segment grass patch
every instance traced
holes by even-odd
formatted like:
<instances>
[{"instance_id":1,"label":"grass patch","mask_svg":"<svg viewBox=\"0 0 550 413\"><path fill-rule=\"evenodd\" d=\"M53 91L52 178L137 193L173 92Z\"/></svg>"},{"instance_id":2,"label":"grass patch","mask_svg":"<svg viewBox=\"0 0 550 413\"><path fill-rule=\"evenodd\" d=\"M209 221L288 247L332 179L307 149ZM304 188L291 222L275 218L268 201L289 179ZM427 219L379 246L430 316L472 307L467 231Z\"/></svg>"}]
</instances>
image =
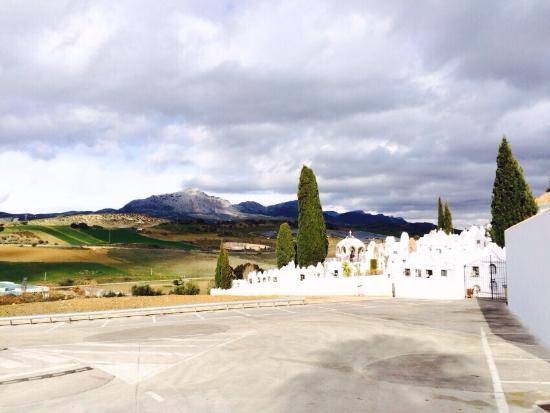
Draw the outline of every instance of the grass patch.
<instances>
[{"instance_id":1,"label":"grass patch","mask_svg":"<svg viewBox=\"0 0 550 413\"><path fill-rule=\"evenodd\" d=\"M68 226L50 226L28 225L24 228L31 231L38 231L46 233L55 237L71 245L77 246L86 245L93 245L104 244L101 240Z\"/></svg>"},{"instance_id":2,"label":"grass patch","mask_svg":"<svg viewBox=\"0 0 550 413\"><path fill-rule=\"evenodd\" d=\"M102 228L85 228L78 231L82 233L86 234L104 243L117 244L138 244L153 247L177 249L189 250L195 248L195 246L187 242L163 240L144 236L132 230L123 228L113 229L110 230Z\"/></svg>"},{"instance_id":3,"label":"grass patch","mask_svg":"<svg viewBox=\"0 0 550 413\"><path fill-rule=\"evenodd\" d=\"M77 283L87 280L106 278L123 278L125 274L120 269L102 264L98 263L76 262L63 262L59 263L37 262L10 262L0 261L0 280L20 283L25 276L29 282L43 282L45 271L47 274L47 281L56 283L69 278L73 279Z\"/></svg>"}]
</instances>

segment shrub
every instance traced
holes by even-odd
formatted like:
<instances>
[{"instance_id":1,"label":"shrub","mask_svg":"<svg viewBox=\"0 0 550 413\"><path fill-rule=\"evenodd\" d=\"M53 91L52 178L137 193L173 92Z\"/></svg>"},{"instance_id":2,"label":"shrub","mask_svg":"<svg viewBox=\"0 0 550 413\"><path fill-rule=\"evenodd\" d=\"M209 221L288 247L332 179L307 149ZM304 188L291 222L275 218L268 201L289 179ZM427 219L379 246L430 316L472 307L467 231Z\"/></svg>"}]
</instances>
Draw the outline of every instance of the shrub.
<instances>
[{"instance_id":1,"label":"shrub","mask_svg":"<svg viewBox=\"0 0 550 413\"><path fill-rule=\"evenodd\" d=\"M215 284L214 280L210 280L208 283L207 288L207 294L210 295L211 289L214 288L215 288Z\"/></svg>"},{"instance_id":2,"label":"shrub","mask_svg":"<svg viewBox=\"0 0 550 413\"><path fill-rule=\"evenodd\" d=\"M125 295L121 292L117 292L110 290L103 294L103 297L122 297Z\"/></svg>"},{"instance_id":3,"label":"shrub","mask_svg":"<svg viewBox=\"0 0 550 413\"><path fill-rule=\"evenodd\" d=\"M181 295L197 295L201 292L200 291L199 287L194 283L189 281L189 282L178 285L174 288L172 289L170 293L172 294Z\"/></svg>"},{"instance_id":4,"label":"shrub","mask_svg":"<svg viewBox=\"0 0 550 413\"><path fill-rule=\"evenodd\" d=\"M144 284L146 285L136 285L132 286L131 291L132 295L135 296L155 296L162 295L162 291L153 289L149 284Z\"/></svg>"},{"instance_id":5,"label":"shrub","mask_svg":"<svg viewBox=\"0 0 550 413\"><path fill-rule=\"evenodd\" d=\"M76 229L87 229L89 228L88 224L84 223L71 223L70 226L71 228Z\"/></svg>"},{"instance_id":6,"label":"shrub","mask_svg":"<svg viewBox=\"0 0 550 413\"><path fill-rule=\"evenodd\" d=\"M348 262L344 261L342 264L343 275L346 277L349 277L351 274L352 269Z\"/></svg>"},{"instance_id":7,"label":"shrub","mask_svg":"<svg viewBox=\"0 0 550 413\"><path fill-rule=\"evenodd\" d=\"M74 280L70 278L67 278L67 279L59 281L59 285L62 286L73 286L74 284Z\"/></svg>"}]
</instances>

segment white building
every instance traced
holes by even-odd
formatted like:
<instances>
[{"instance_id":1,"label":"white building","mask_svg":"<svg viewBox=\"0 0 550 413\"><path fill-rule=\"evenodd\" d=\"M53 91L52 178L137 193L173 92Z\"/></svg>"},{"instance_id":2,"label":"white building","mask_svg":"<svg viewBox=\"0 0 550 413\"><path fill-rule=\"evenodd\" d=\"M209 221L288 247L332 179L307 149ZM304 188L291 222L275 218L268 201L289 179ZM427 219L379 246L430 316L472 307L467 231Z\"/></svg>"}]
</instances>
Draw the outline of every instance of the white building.
<instances>
[{"instance_id":1,"label":"white building","mask_svg":"<svg viewBox=\"0 0 550 413\"><path fill-rule=\"evenodd\" d=\"M271 269L261 273L251 272L246 280L236 280L230 290L212 289L212 295L367 295L421 298L458 299L466 295L481 296L504 294L506 289L504 271L505 251L490 241L484 228L474 226L458 235L435 230L415 241L404 232L398 240L388 236L383 243L370 242L367 246L351 234L339 242L336 247L335 258L329 258L323 263L301 269L292 263L280 269Z\"/></svg>"},{"instance_id":2,"label":"white building","mask_svg":"<svg viewBox=\"0 0 550 413\"><path fill-rule=\"evenodd\" d=\"M44 286L28 285L24 287L20 284L15 283L8 281L0 281L0 295L20 295L23 293L42 293L46 294L49 292L49 288Z\"/></svg>"}]
</instances>

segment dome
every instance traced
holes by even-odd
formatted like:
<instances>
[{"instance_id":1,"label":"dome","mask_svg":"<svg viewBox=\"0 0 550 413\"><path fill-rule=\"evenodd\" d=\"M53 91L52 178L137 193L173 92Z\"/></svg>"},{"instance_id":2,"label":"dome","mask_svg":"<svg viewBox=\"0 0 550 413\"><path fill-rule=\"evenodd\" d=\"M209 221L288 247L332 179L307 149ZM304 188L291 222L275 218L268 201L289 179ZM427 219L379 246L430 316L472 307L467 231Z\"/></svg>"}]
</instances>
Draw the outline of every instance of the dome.
<instances>
[{"instance_id":1,"label":"dome","mask_svg":"<svg viewBox=\"0 0 550 413\"><path fill-rule=\"evenodd\" d=\"M348 236L342 240L337 243L336 250L336 255L339 259L346 260L355 261L359 259L359 255L366 250L365 245L362 241L354 237L350 231Z\"/></svg>"}]
</instances>

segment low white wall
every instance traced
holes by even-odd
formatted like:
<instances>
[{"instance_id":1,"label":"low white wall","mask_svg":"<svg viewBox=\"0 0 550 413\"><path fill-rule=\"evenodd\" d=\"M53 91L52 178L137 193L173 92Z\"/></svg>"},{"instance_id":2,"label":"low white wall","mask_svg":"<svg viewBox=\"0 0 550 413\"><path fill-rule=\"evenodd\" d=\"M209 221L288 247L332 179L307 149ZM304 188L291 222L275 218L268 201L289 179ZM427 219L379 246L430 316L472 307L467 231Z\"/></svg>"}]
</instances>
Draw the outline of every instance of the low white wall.
<instances>
[{"instance_id":1,"label":"low white wall","mask_svg":"<svg viewBox=\"0 0 550 413\"><path fill-rule=\"evenodd\" d=\"M250 283L245 280L234 281L232 288L227 290L217 289L211 289L211 295L246 295L250 296L259 295L294 295L305 296L328 295L351 295L374 296L386 296L390 297L392 294L392 284L390 279L384 275L377 275L373 276L358 276L342 277L322 276L318 278L307 278L302 281L295 279L256 283L257 282Z\"/></svg>"},{"instance_id":2,"label":"low white wall","mask_svg":"<svg viewBox=\"0 0 550 413\"><path fill-rule=\"evenodd\" d=\"M519 317L523 324L528 327L545 345L550 346L550 211L546 211L514 226L505 231L507 262L508 296L510 310Z\"/></svg>"},{"instance_id":3,"label":"low white wall","mask_svg":"<svg viewBox=\"0 0 550 413\"><path fill-rule=\"evenodd\" d=\"M445 277L441 276L437 273L429 278L423 277L417 277L413 275L409 276L398 276L395 280L395 291L396 297L405 298L432 299L464 299L465 293L463 276L457 271L454 271Z\"/></svg>"}]
</instances>

